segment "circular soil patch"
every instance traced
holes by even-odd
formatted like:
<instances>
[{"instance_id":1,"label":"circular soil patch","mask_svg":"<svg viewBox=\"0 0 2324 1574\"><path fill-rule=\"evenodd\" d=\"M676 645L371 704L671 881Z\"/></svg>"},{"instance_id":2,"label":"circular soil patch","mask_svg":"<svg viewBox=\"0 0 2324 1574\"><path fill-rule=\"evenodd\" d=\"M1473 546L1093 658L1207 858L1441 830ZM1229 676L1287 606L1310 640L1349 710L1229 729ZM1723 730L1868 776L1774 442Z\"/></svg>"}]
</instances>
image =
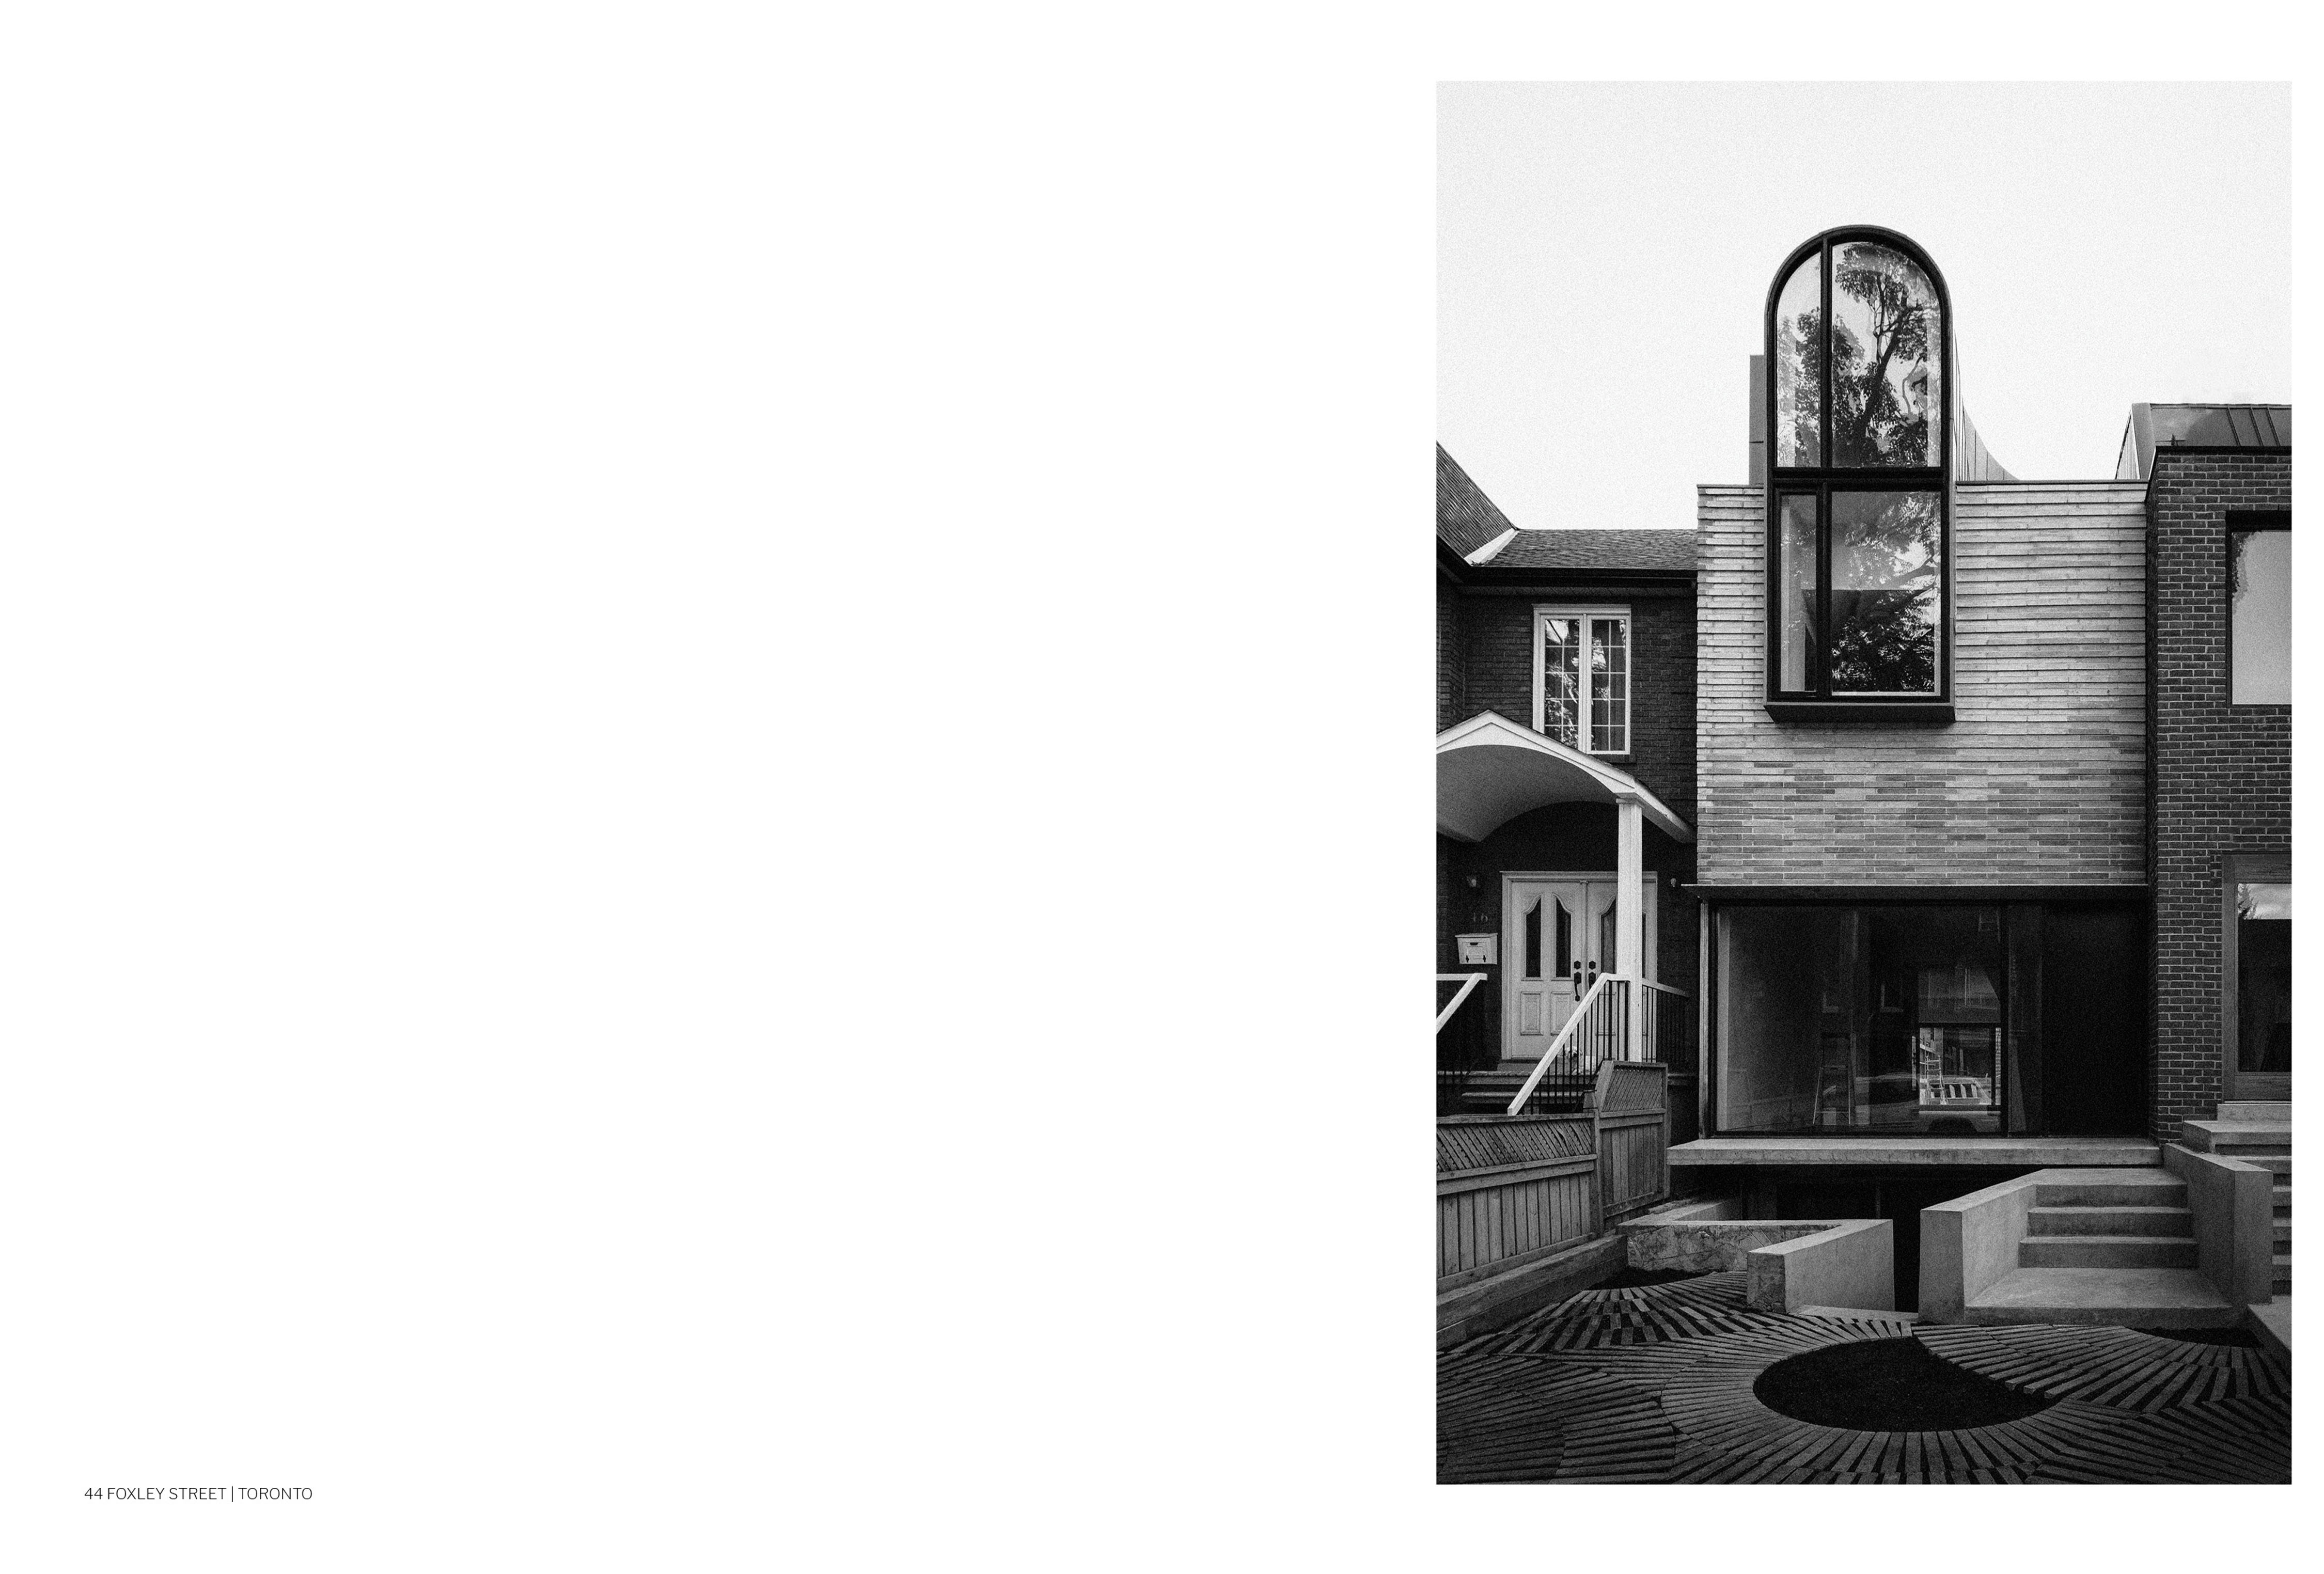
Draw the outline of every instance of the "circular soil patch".
<instances>
[{"instance_id":1,"label":"circular soil patch","mask_svg":"<svg viewBox=\"0 0 2324 1574\"><path fill-rule=\"evenodd\" d=\"M1874 1431L1945 1431L1988 1426L2022 1418L2046 1409L2056 1401L2020 1391L1943 1360L1914 1338L1903 1337L1840 1344L1779 1361L1764 1371L1753 1385L1753 1395L1771 1411L1813 1424Z\"/></svg>"}]
</instances>

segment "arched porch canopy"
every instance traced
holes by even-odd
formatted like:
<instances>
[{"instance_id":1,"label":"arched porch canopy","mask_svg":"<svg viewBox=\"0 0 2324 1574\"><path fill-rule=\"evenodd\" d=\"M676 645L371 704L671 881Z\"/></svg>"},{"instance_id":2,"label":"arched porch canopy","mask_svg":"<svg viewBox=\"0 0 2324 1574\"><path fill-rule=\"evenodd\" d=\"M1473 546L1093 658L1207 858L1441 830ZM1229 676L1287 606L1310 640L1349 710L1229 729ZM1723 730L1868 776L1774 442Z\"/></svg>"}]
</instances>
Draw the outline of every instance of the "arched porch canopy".
<instances>
[{"instance_id":1,"label":"arched porch canopy","mask_svg":"<svg viewBox=\"0 0 2324 1574\"><path fill-rule=\"evenodd\" d=\"M1478 842L1520 813L1557 803L1635 804L1643 819L1679 842L1693 842L1692 828L1627 772L1489 710L1439 734L1436 742L1438 827L1442 833L1462 842Z\"/></svg>"}]
</instances>

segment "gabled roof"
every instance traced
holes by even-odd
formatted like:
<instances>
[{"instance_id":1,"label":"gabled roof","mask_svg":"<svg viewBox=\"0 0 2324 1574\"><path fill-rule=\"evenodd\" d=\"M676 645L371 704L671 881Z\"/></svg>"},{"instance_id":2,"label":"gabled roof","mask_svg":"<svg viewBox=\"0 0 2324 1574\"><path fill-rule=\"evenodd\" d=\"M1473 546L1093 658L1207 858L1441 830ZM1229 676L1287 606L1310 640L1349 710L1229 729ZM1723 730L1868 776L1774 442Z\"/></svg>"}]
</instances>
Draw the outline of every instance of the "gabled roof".
<instances>
[{"instance_id":1,"label":"gabled roof","mask_svg":"<svg viewBox=\"0 0 2324 1574\"><path fill-rule=\"evenodd\" d=\"M1514 529L1504 515L1439 444L1437 447L1437 538L1456 556L1465 559Z\"/></svg>"},{"instance_id":2,"label":"gabled roof","mask_svg":"<svg viewBox=\"0 0 2324 1574\"><path fill-rule=\"evenodd\" d=\"M1572 529L1521 530L1490 560L1495 568L1692 571L1696 565L1696 535L1692 529Z\"/></svg>"},{"instance_id":3,"label":"gabled roof","mask_svg":"<svg viewBox=\"0 0 2324 1574\"><path fill-rule=\"evenodd\" d=\"M1695 533L1692 528L1660 529L1517 529L1439 443L1437 446L1437 534L1441 545L1470 566L1537 570L1692 572L1695 566Z\"/></svg>"}]
</instances>

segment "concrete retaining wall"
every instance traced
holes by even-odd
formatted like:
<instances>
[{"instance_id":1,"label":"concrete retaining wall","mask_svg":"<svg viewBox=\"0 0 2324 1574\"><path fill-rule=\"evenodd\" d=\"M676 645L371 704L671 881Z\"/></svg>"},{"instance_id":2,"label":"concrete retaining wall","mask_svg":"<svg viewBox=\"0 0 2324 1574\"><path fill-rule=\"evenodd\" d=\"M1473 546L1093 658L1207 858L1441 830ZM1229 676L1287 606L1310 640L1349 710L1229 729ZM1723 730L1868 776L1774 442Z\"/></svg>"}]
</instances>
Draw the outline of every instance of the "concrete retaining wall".
<instances>
[{"instance_id":1,"label":"concrete retaining wall","mask_svg":"<svg viewBox=\"0 0 2324 1574\"><path fill-rule=\"evenodd\" d=\"M2036 1183L2045 1172L2036 1172L1922 1210L1919 1311L1922 1322L1960 1322L1968 1302L2018 1266L2018 1247L2027 1230L2027 1216L2034 1203Z\"/></svg>"},{"instance_id":2,"label":"concrete retaining wall","mask_svg":"<svg viewBox=\"0 0 2324 1574\"><path fill-rule=\"evenodd\" d=\"M1806 1305L1881 1311L1894 1311L1894 1222L1885 1220L1848 1220L1818 1231L1757 1248L1748 1253L1748 1303L1757 1310L1794 1312Z\"/></svg>"},{"instance_id":3,"label":"concrete retaining wall","mask_svg":"<svg viewBox=\"0 0 2324 1574\"><path fill-rule=\"evenodd\" d=\"M2273 1297L2273 1174L2264 1168L2217 1154L2195 1151L2172 1142L2163 1148L2163 1167L2185 1183L2198 1249L2198 1270L2234 1304L2267 1303Z\"/></svg>"}]
</instances>

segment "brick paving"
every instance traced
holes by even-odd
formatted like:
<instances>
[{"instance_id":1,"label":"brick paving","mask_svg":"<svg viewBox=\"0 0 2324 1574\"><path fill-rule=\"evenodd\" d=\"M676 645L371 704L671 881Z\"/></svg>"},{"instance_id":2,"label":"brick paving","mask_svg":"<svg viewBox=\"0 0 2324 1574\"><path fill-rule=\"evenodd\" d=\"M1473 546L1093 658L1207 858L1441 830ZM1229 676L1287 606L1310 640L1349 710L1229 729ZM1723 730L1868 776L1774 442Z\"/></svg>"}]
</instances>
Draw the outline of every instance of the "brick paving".
<instances>
[{"instance_id":1,"label":"brick paving","mask_svg":"<svg viewBox=\"0 0 2324 1574\"><path fill-rule=\"evenodd\" d=\"M2018 1483L2282 1483L2290 1481L2290 1374L2266 1351L2190 1343L2123 1329L2045 1325L1923 1329L1895 1320L1804 1317L1754 1311L1745 1302L1745 1275L1728 1272L1662 1285L1587 1292L1439 1356L1439 1478L1440 1482ZM1758 1375L1776 1361L1829 1345L1909 1334L1953 1363L2058 1402L2038 1414L1995 1425L1934 1432L1877 1432L1814 1425L1769 1411L1750 1392Z\"/></svg>"}]
</instances>

